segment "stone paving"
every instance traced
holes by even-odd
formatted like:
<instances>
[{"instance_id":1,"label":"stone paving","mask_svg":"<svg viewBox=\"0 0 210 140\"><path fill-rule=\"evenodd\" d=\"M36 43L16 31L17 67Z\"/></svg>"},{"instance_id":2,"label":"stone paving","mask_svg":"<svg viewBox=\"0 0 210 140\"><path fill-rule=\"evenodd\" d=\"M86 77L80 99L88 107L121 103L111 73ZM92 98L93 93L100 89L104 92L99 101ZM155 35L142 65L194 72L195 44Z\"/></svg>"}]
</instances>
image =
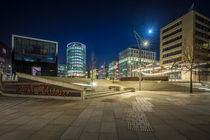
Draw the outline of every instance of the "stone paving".
<instances>
[{"instance_id":1,"label":"stone paving","mask_svg":"<svg viewBox=\"0 0 210 140\"><path fill-rule=\"evenodd\" d=\"M95 99L80 101L51 100L47 99L17 98L0 96L0 140L29 140L58 140L56 139L65 140L135 140L139 139L146 140L154 140L158 139L163 140L210 140L210 93L203 93L190 95L185 93L171 92L165 92L149 91L151 92L141 91L143 92L128 93Z\"/></svg>"}]
</instances>

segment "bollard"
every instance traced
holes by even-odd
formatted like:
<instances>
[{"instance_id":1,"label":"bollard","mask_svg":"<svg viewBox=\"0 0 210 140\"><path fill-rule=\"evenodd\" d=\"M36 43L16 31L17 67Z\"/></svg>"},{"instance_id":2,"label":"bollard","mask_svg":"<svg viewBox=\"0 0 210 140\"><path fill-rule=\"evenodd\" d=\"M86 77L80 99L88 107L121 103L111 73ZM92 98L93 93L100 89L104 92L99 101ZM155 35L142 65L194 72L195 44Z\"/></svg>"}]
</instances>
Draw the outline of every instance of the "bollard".
<instances>
[{"instance_id":1,"label":"bollard","mask_svg":"<svg viewBox=\"0 0 210 140\"><path fill-rule=\"evenodd\" d=\"M84 100L85 98L86 93L86 89L85 89L81 91L81 99Z\"/></svg>"}]
</instances>

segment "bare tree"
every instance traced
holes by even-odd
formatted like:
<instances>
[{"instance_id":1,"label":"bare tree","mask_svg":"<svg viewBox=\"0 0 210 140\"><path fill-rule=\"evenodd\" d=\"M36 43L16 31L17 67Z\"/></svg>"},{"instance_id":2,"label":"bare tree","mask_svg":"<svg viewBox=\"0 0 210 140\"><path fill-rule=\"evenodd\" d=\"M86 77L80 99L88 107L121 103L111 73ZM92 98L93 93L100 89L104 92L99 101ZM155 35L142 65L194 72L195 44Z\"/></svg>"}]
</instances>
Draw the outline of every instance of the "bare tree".
<instances>
[{"instance_id":1,"label":"bare tree","mask_svg":"<svg viewBox=\"0 0 210 140\"><path fill-rule=\"evenodd\" d=\"M94 81L94 72L95 64L96 60L95 62L95 56L93 51L91 54L91 71L90 69L91 73L91 77L90 75L91 79L92 84Z\"/></svg>"},{"instance_id":2,"label":"bare tree","mask_svg":"<svg viewBox=\"0 0 210 140\"><path fill-rule=\"evenodd\" d=\"M180 62L174 60L174 61L170 68L172 72L174 75L174 77L173 77L176 82L177 77L178 79L178 73L176 76L176 72L178 71L176 71L180 64Z\"/></svg>"},{"instance_id":3,"label":"bare tree","mask_svg":"<svg viewBox=\"0 0 210 140\"><path fill-rule=\"evenodd\" d=\"M186 44L186 40L184 40L184 43L182 51L183 54L182 61L180 61L174 60L174 62L171 67L171 70L175 70L175 73L177 68L182 71L189 72L190 72L190 93L194 92L193 91L193 72L197 70L200 71L200 68L208 63L205 63L205 58L204 61L202 59L204 58L200 58L199 54L203 49L203 46L198 44L197 43L194 47L192 40L187 46ZM200 80L200 74L199 76L199 82ZM196 54L195 56L195 52L196 50ZM199 58L196 57L198 57L199 55Z\"/></svg>"},{"instance_id":4,"label":"bare tree","mask_svg":"<svg viewBox=\"0 0 210 140\"><path fill-rule=\"evenodd\" d=\"M192 81L193 69L194 69L196 64L195 62L194 51L194 46L192 41L189 45L186 45L186 40L184 40L184 45L182 51L183 49L183 57L184 55L182 62L183 62L182 67L185 70L190 72L190 93L194 92L193 91L193 79Z\"/></svg>"},{"instance_id":5,"label":"bare tree","mask_svg":"<svg viewBox=\"0 0 210 140\"><path fill-rule=\"evenodd\" d=\"M114 83L115 78L116 70L117 69L113 68L112 73L113 73L112 78L113 81L111 82Z\"/></svg>"}]
</instances>

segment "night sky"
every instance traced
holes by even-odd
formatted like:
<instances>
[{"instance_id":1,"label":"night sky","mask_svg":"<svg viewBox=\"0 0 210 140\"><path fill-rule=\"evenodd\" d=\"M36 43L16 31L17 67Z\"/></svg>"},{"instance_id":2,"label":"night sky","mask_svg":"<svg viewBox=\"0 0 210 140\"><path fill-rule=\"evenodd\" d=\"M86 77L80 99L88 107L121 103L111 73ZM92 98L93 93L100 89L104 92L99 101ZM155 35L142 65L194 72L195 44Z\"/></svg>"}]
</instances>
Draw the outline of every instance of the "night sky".
<instances>
[{"instance_id":1,"label":"night sky","mask_svg":"<svg viewBox=\"0 0 210 140\"><path fill-rule=\"evenodd\" d=\"M94 51L96 62L96 66L99 66L105 63L107 64L113 60L118 59L118 52L129 46L136 45L136 41L133 32L135 30L144 38L150 41L149 49L157 52L157 59L159 59L159 32L160 28L177 18L187 13L194 0L191 0L132 0L109 1L109 0L104 1L100 0L68 0L64 1L60 0L55 2L51 0L33 1L27 0L28 1L14 0L2 0L0 3L0 40L11 46L11 34L15 34L49 40L56 41L59 43L59 50L58 63L66 63L66 46L69 42L78 41L84 43L87 47L87 63L89 66L90 60L90 54ZM210 17L210 13L209 2L206 0L199 0L194 1L196 10L209 17ZM153 29L153 34L148 34L149 29Z\"/></svg>"}]
</instances>

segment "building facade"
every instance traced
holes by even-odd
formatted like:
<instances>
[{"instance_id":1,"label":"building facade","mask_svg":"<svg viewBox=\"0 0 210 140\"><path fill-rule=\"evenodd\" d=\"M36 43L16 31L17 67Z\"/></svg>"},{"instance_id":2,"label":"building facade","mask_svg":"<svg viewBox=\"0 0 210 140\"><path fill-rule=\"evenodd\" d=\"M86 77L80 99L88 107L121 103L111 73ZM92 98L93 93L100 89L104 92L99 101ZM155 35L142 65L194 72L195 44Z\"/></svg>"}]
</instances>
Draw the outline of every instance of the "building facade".
<instances>
[{"instance_id":1,"label":"building facade","mask_svg":"<svg viewBox=\"0 0 210 140\"><path fill-rule=\"evenodd\" d=\"M98 70L98 79L107 79L108 77L108 67L106 65L102 65Z\"/></svg>"},{"instance_id":2,"label":"building facade","mask_svg":"<svg viewBox=\"0 0 210 140\"><path fill-rule=\"evenodd\" d=\"M0 69L2 69L2 71L7 72L11 67L11 47L4 43L0 41Z\"/></svg>"},{"instance_id":3,"label":"building facade","mask_svg":"<svg viewBox=\"0 0 210 140\"><path fill-rule=\"evenodd\" d=\"M119 75L118 72L119 64L119 60L115 61L111 61L113 62L109 63L108 70L108 78L109 80L113 80L114 78L114 80L118 79Z\"/></svg>"},{"instance_id":4,"label":"building facade","mask_svg":"<svg viewBox=\"0 0 210 140\"><path fill-rule=\"evenodd\" d=\"M58 76L61 77L67 77L67 65L65 64L58 64Z\"/></svg>"},{"instance_id":5,"label":"building facade","mask_svg":"<svg viewBox=\"0 0 210 140\"><path fill-rule=\"evenodd\" d=\"M149 64L153 64L155 61L156 57L156 53L152 51L142 49L141 52L140 58L139 59L139 48L134 46L135 47L129 47L125 49L119 53L119 78L126 77L138 77L139 75L138 71L133 71L139 68L140 64L140 60L141 57L141 65L144 66Z\"/></svg>"},{"instance_id":6,"label":"building facade","mask_svg":"<svg viewBox=\"0 0 210 140\"><path fill-rule=\"evenodd\" d=\"M210 24L210 19L199 13L193 10L188 13L165 26L160 29L160 66L165 67L175 65L179 63L184 63L188 59L193 60L194 65L198 65L206 63L205 65L199 66L193 70L193 80L198 81L202 80L206 81L210 80ZM179 68L174 72L168 73L169 77L179 80L186 81L190 80L190 71L183 71L183 68Z\"/></svg>"},{"instance_id":7,"label":"building facade","mask_svg":"<svg viewBox=\"0 0 210 140\"><path fill-rule=\"evenodd\" d=\"M72 42L67 45L67 75L70 77L85 77L86 75L86 45L83 44L79 42Z\"/></svg>"},{"instance_id":8,"label":"building facade","mask_svg":"<svg viewBox=\"0 0 210 140\"><path fill-rule=\"evenodd\" d=\"M96 68L92 69L90 71L90 79L93 80L98 79L98 69Z\"/></svg>"},{"instance_id":9,"label":"building facade","mask_svg":"<svg viewBox=\"0 0 210 140\"><path fill-rule=\"evenodd\" d=\"M12 69L13 73L18 72L34 75L45 76L57 76L57 61L58 47L58 43L53 41L46 40L28 37L16 35L12 35Z\"/></svg>"}]
</instances>

